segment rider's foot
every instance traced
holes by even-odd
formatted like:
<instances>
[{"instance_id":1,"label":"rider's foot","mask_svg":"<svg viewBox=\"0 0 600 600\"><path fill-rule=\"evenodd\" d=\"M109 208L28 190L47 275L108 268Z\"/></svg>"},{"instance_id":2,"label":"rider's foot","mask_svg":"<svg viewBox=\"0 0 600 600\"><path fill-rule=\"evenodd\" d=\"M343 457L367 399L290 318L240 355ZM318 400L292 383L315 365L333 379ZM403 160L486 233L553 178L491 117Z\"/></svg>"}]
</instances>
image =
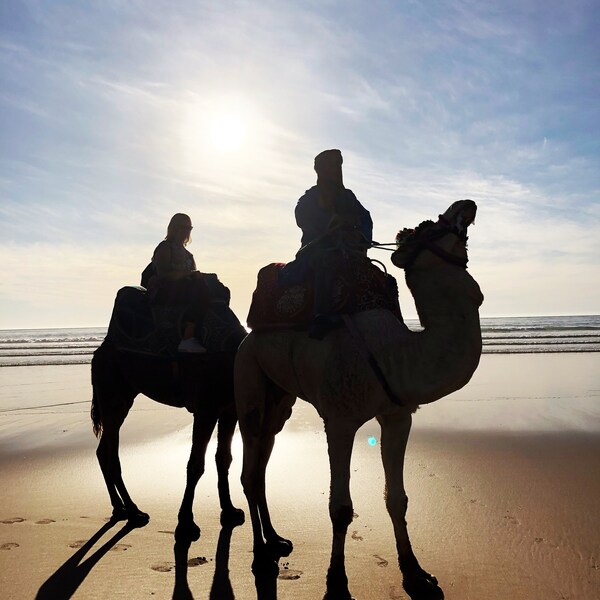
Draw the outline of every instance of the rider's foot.
<instances>
[{"instance_id":1,"label":"rider's foot","mask_svg":"<svg viewBox=\"0 0 600 600\"><path fill-rule=\"evenodd\" d=\"M197 353L206 353L207 351L206 349L196 338L192 337L193 338L183 339L178 346L178 352Z\"/></svg>"}]
</instances>

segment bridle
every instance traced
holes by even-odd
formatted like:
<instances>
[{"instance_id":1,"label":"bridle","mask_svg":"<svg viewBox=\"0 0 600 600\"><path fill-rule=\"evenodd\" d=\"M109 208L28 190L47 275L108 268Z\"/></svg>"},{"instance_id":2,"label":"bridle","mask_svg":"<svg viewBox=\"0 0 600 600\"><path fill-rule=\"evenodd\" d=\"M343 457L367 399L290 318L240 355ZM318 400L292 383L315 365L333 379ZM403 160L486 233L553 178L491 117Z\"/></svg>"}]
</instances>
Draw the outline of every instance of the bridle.
<instances>
[{"instance_id":1,"label":"bridle","mask_svg":"<svg viewBox=\"0 0 600 600\"><path fill-rule=\"evenodd\" d=\"M442 215L440 215L437 223L429 222L424 222L412 232L407 234L408 240L402 240L400 244L409 244L413 247L403 265L404 270L412 267L417 257L423 249L428 250L443 260L456 266L467 269L468 257L459 257L441 248L436 242L448 234L452 234L459 238L466 246L467 240L466 227L461 230Z\"/></svg>"}]
</instances>

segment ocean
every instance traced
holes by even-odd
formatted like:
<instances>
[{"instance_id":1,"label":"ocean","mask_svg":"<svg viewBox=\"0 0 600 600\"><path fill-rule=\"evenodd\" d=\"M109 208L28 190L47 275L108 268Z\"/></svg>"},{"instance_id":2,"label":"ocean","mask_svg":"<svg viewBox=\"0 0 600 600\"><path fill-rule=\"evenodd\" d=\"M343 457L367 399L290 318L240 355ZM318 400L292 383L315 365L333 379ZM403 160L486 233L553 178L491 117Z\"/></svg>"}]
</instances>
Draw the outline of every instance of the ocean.
<instances>
[{"instance_id":1,"label":"ocean","mask_svg":"<svg viewBox=\"0 0 600 600\"><path fill-rule=\"evenodd\" d=\"M481 318L484 353L514 354L519 353L594 352L600 352L600 315L585 316L517 317ZM107 330L103 328L69 328L0 330L0 367L11 367L45 365L88 364L94 351L103 340ZM419 330L419 321L407 319L407 324L411 329Z\"/></svg>"}]
</instances>

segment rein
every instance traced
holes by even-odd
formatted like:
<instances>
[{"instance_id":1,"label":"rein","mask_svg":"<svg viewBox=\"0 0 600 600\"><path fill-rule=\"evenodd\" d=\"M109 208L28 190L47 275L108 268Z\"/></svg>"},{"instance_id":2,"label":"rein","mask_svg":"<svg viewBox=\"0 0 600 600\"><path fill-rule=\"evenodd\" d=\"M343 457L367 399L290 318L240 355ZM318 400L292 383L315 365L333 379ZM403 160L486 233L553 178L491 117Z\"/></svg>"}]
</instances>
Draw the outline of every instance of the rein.
<instances>
[{"instance_id":1,"label":"rein","mask_svg":"<svg viewBox=\"0 0 600 600\"><path fill-rule=\"evenodd\" d=\"M427 249L440 258L449 263L460 267L466 269L467 267L468 258L462 258L448 252L440 247L434 242L449 233L453 233L466 243L467 239L465 233L461 233L452 223L442 215L439 215L438 223L442 223L443 227L427 235L427 230L421 231L416 230L413 235L414 239L414 248L406 261L404 268L410 268L416 259L418 255L423 249ZM395 252L398 247L398 242L390 243L381 243L374 241L371 244L371 248Z\"/></svg>"}]
</instances>

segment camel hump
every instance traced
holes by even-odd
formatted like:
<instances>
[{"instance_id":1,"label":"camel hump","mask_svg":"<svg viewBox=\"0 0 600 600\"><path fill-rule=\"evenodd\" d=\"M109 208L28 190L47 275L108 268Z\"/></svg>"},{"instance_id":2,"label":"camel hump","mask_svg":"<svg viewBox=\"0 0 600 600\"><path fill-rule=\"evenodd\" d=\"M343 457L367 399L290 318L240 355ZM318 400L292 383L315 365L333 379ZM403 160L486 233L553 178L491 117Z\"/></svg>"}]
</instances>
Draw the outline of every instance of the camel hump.
<instances>
[{"instance_id":1,"label":"camel hump","mask_svg":"<svg viewBox=\"0 0 600 600\"><path fill-rule=\"evenodd\" d=\"M293 267L293 263L272 263L260 269L247 320L248 327L257 332L284 329L307 330L313 318L314 286L314 272L303 264L302 269ZM383 308L391 311L397 318L402 319L398 298L398 289L396 279L385 273L365 257L340 258L333 270L336 274L333 286L334 302L334 309L337 314L351 314L377 308Z\"/></svg>"}]
</instances>

